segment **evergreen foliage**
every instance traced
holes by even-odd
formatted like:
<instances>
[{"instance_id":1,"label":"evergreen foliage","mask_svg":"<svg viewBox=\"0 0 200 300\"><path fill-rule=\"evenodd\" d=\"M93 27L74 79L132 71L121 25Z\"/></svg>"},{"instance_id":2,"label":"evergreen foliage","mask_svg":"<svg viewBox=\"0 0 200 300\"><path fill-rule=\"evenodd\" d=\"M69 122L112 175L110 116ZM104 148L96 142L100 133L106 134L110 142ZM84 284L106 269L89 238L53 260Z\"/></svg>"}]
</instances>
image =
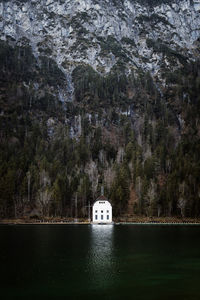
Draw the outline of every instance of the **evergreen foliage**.
<instances>
[{"instance_id":1,"label":"evergreen foliage","mask_svg":"<svg viewBox=\"0 0 200 300\"><path fill-rule=\"evenodd\" d=\"M200 192L199 188L200 166L200 95L200 62L184 63L183 68L173 73L167 72L162 75L167 84L162 96L158 89L157 84L151 74L140 71L127 75L123 69L113 69L107 76L102 76L87 65L80 65L75 68L72 75L74 84L74 102L63 106L51 92L51 88L63 87L65 78L54 62L46 57L39 57L40 63L36 61L29 48L19 47L13 48L1 41L0 59L1 75L0 101L1 105L0 128L0 217L29 215L36 208L41 216L49 215L75 217L75 204L77 199L78 217L87 216L87 205L98 196L101 184L105 185L107 194L113 205L114 216L125 214L130 197L130 187L133 187L137 197L133 213L148 215L175 215L196 217L200 215ZM168 52L168 49L162 47L156 50ZM42 83L38 88L33 88L36 82ZM112 47L116 44L111 38ZM176 55L169 51L169 55Z\"/></svg>"}]
</instances>

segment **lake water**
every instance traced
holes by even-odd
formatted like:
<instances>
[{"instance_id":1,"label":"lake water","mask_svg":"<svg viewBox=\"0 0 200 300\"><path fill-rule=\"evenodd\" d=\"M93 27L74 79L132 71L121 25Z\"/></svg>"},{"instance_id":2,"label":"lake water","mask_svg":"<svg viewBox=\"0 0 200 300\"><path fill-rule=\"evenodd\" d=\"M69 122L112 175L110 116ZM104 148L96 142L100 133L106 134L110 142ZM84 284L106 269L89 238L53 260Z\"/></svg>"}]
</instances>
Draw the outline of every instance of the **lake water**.
<instances>
[{"instance_id":1,"label":"lake water","mask_svg":"<svg viewBox=\"0 0 200 300\"><path fill-rule=\"evenodd\" d=\"M55 299L60 296L64 299L108 299L163 300L167 299L182 300L200 300L200 226L192 226L142 225L20 225L0 225L0 294L3 300L6 297L22 299L51 296Z\"/></svg>"}]
</instances>

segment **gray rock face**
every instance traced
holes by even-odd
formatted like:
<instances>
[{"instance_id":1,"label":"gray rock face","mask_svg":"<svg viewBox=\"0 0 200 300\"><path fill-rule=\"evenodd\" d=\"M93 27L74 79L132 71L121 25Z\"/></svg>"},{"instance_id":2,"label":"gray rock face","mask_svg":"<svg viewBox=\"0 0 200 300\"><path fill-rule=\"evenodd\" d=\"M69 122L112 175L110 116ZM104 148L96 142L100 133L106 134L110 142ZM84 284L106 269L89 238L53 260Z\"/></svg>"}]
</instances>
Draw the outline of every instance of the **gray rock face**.
<instances>
[{"instance_id":1,"label":"gray rock face","mask_svg":"<svg viewBox=\"0 0 200 300\"><path fill-rule=\"evenodd\" d=\"M12 0L8 1L0 1L0 40L13 39L19 46L26 37L31 47L35 56L46 55L54 59L60 68L68 74L77 64L82 63L88 64L101 73L108 73L114 65L121 62L127 70L141 68L145 70L149 70L154 74L159 74L161 62L168 68L179 65L180 61L175 54L177 52L188 59L195 59L199 46L198 41L200 34L200 0L160 1L159 5L153 5L141 4L142 1L128 0L121 1L71 0L37 0L21 1ZM175 55L172 63L161 49L163 44Z\"/></svg>"}]
</instances>

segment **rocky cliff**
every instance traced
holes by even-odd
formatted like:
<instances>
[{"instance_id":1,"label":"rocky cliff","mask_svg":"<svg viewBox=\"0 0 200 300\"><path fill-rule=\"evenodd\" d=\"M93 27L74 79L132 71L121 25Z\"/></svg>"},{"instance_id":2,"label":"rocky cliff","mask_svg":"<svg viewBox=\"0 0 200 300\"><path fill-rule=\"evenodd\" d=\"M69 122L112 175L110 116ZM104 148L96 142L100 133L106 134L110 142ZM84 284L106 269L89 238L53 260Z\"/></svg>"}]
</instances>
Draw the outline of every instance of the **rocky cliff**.
<instances>
[{"instance_id":1,"label":"rocky cliff","mask_svg":"<svg viewBox=\"0 0 200 300\"><path fill-rule=\"evenodd\" d=\"M20 46L25 37L27 42L31 46L34 56L46 55L56 61L57 65L67 73L77 64L84 63L91 65L94 69L102 73L108 73L117 62L125 63L127 69L132 68L141 68L145 70L150 70L154 75L159 72L161 64L164 63L167 68L172 66L167 56L163 59L162 49L156 49L156 42L159 41L160 45L169 49L174 55L174 63L179 65L179 61L176 53L181 55L187 59L194 59L199 45L198 40L200 32L199 22L200 2L187 0L177 1L95 1L91 0L77 1L56 1L52 0L46 1L40 1L1 1L0 5L1 25L1 39L6 40L9 38Z\"/></svg>"}]
</instances>

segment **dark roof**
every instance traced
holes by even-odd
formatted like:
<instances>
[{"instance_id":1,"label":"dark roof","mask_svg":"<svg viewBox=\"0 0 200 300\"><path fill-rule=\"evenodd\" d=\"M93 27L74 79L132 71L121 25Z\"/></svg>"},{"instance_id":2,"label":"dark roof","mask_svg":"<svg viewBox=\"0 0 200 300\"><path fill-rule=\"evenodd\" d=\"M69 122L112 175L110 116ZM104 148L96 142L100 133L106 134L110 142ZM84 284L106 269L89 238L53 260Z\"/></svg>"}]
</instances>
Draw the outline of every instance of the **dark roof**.
<instances>
[{"instance_id":1,"label":"dark roof","mask_svg":"<svg viewBox=\"0 0 200 300\"><path fill-rule=\"evenodd\" d=\"M97 200L107 200L107 198L103 195L102 195L98 197Z\"/></svg>"}]
</instances>

